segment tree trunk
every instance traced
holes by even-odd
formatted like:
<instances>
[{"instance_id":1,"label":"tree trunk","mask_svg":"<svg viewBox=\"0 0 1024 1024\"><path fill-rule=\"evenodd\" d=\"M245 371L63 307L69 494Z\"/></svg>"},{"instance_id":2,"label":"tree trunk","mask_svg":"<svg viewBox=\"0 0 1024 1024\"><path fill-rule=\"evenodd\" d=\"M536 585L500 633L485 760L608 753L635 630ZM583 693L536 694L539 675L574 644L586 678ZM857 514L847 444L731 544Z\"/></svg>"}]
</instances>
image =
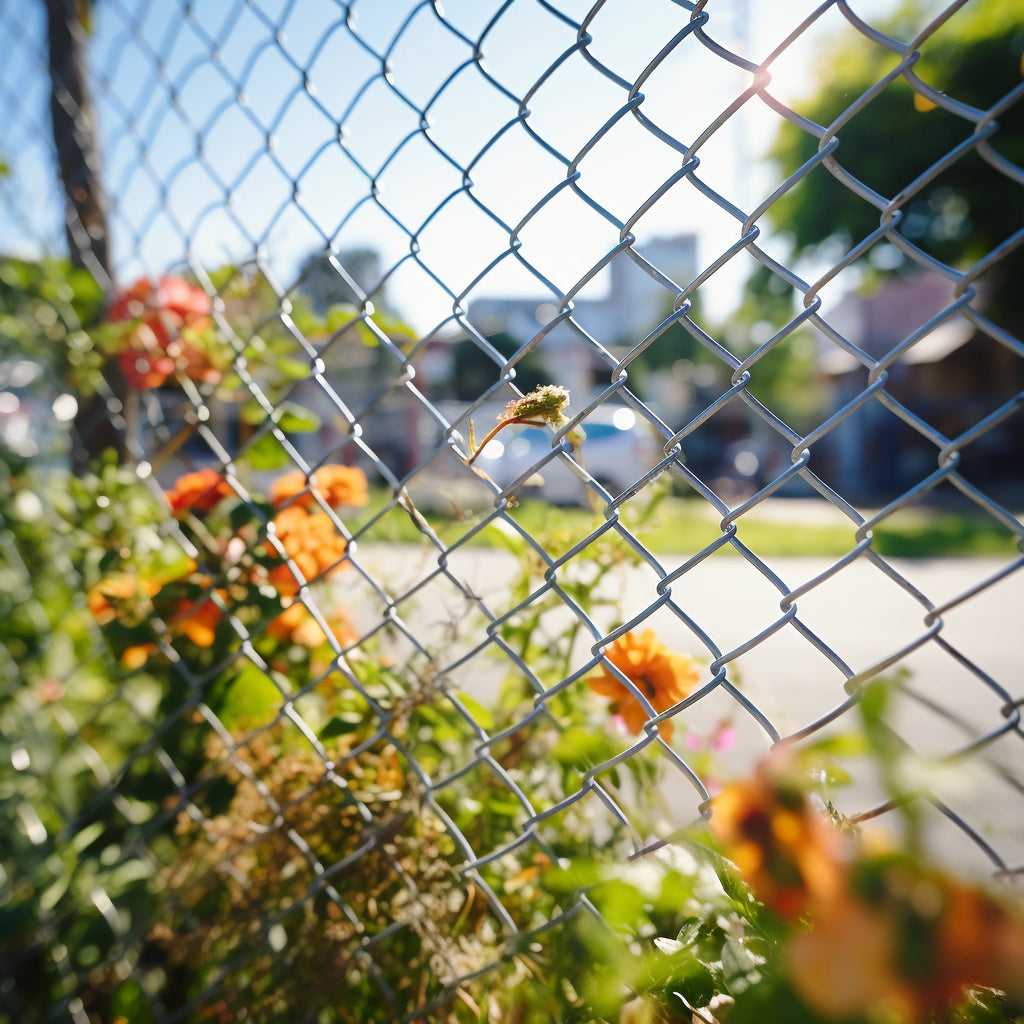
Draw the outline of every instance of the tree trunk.
<instances>
[{"instance_id":1,"label":"tree trunk","mask_svg":"<svg viewBox=\"0 0 1024 1024\"><path fill-rule=\"evenodd\" d=\"M101 184L101 162L96 118L90 95L85 63L85 30L80 17L78 5L88 0L45 0L47 10L52 127L59 172L65 199L65 226L71 262L88 269L108 293L113 283L105 196ZM78 396L79 408L74 421L72 464L79 473L106 448L114 448L120 461L126 455L124 421L127 387L115 363L104 368L105 387L93 396Z\"/></svg>"}]
</instances>

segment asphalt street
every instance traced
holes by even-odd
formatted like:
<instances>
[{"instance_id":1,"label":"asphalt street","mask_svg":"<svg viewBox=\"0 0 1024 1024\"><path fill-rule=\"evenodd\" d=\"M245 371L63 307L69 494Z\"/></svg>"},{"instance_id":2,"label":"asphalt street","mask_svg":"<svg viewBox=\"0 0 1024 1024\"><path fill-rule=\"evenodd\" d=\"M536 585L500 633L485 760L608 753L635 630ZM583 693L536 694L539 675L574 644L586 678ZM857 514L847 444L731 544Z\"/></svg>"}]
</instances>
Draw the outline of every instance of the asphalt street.
<instances>
[{"instance_id":1,"label":"asphalt street","mask_svg":"<svg viewBox=\"0 0 1024 1024\"><path fill-rule=\"evenodd\" d=\"M922 755L942 757L1007 727L1006 705L1024 698L1024 568L1006 559L890 560L881 568L861 556L829 576L834 563L825 559L777 558L760 567L734 555L718 554L702 561L659 589L662 579L681 568L689 556L659 556L663 574L648 566L615 568L602 579L601 590L622 608L594 617L600 630L638 615L670 649L691 654L703 663L702 683L712 679L711 664L718 657L728 662L728 678L782 737L813 726L844 705L846 677L882 666L890 677L900 668L909 694L896 699L892 720L900 734ZM514 558L496 549L463 548L446 555L447 575L436 575L437 553L415 547L373 546L358 550L358 563L399 595L428 579L398 610L406 624L430 648L455 659L481 637L485 621L475 617L461 590L475 594L494 616L514 605L509 589L518 567ZM979 753L930 772L927 785L954 811L965 817L1007 862L1024 863L1024 735L1009 730ZM725 718L738 730L739 740L725 760L725 770L742 771L766 751L770 739L755 715L720 687L680 713L681 732L704 733ZM503 669L492 659L476 657L452 674L451 685L486 703L494 694ZM941 815L936 815L937 841L954 861L977 861L979 849ZM843 810L852 813L872 807L880 794L865 780L844 796ZM826 733L857 725L853 709L823 729ZM556 578L588 571L583 561L560 570ZM557 632L573 612L559 610L551 627ZM579 648L579 665L589 657L589 641Z\"/></svg>"}]
</instances>

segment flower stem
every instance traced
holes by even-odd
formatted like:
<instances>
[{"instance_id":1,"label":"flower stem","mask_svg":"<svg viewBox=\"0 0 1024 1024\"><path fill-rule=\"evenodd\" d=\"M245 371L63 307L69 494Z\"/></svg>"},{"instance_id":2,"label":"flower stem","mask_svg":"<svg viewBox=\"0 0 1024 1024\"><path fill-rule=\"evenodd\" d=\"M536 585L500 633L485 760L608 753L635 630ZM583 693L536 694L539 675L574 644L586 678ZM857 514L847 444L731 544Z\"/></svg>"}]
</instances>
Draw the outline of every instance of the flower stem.
<instances>
[{"instance_id":1,"label":"flower stem","mask_svg":"<svg viewBox=\"0 0 1024 1024\"><path fill-rule=\"evenodd\" d=\"M511 425L521 425L541 427L546 426L545 422L533 419L521 417L513 417L507 419L501 420L496 426L491 429L467 459L466 464L471 465L487 445L497 434L502 428Z\"/></svg>"}]
</instances>

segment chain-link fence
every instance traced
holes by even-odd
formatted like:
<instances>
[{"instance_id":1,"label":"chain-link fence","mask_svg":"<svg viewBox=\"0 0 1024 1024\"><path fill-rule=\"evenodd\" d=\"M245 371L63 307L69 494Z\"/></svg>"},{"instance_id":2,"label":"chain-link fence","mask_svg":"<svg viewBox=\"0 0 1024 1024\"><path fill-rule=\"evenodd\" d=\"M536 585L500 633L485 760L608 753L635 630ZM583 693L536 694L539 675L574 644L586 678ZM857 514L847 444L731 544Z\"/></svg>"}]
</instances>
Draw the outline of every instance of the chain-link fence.
<instances>
[{"instance_id":1,"label":"chain-link fence","mask_svg":"<svg viewBox=\"0 0 1024 1024\"><path fill-rule=\"evenodd\" d=\"M774 747L803 746L838 759L865 728L883 766L822 772L825 802L847 824L904 826L948 863L1013 879L1023 864L1020 680L1023 323L1018 295L1024 192L1020 14L998 0L918 5L689 2L297 3L66 4L0 1L2 146L4 552L2 1000L6 1020L518 1019L545 963L561 980L547 1015L596 999L565 966L606 954L569 929L583 918L617 927L627 916L614 883L648 869L680 873L681 831L713 815L715 793Z\"/></svg>"}]
</instances>

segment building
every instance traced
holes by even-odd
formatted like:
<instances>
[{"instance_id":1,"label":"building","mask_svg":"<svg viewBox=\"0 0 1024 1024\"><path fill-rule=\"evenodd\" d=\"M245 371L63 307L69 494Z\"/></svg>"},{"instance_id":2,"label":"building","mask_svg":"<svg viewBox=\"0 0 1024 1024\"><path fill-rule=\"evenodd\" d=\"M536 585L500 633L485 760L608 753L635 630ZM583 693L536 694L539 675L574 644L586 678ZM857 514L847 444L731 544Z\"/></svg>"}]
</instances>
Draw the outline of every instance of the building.
<instances>
[{"instance_id":1,"label":"building","mask_svg":"<svg viewBox=\"0 0 1024 1024\"><path fill-rule=\"evenodd\" d=\"M618 359L639 342L669 313L678 289L685 287L696 275L696 237L690 233L678 236L652 239L617 254L609 263L609 287L604 294L594 298L585 290L572 300L575 327L563 321L547 331L537 348L550 369L552 380L568 387L572 395L585 396L610 381L612 364L586 337ZM503 331L522 345L533 339L559 316L560 296L485 297L474 301L469 305L468 318L473 328L486 337Z\"/></svg>"},{"instance_id":2,"label":"building","mask_svg":"<svg viewBox=\"0 0 1024 1024\"><path fill-rule=\"evenodd\" d=\"M953 282L937 275L921 274L888 279L874 294L849 293L824 320L846 340L876 363L884 363L888 378L883 391L890 401L874 399L864 403L826 436L829 455L827 477L844 495L877 503L890 500L938 469L943 439L954 441L1021 391L1024 381L1020 357L978 329L963 313L956 313L925 332L923 327L949 309L955 300ZM1019 426L1011 419L979 433L962 449L960 470L970 481L989 490L1019 478ZM818 353L818 367L833 392L833 412L843 408L860 396L869 383L869 370L859 358L822 336Z\"/></svg>"}]
</instances>

